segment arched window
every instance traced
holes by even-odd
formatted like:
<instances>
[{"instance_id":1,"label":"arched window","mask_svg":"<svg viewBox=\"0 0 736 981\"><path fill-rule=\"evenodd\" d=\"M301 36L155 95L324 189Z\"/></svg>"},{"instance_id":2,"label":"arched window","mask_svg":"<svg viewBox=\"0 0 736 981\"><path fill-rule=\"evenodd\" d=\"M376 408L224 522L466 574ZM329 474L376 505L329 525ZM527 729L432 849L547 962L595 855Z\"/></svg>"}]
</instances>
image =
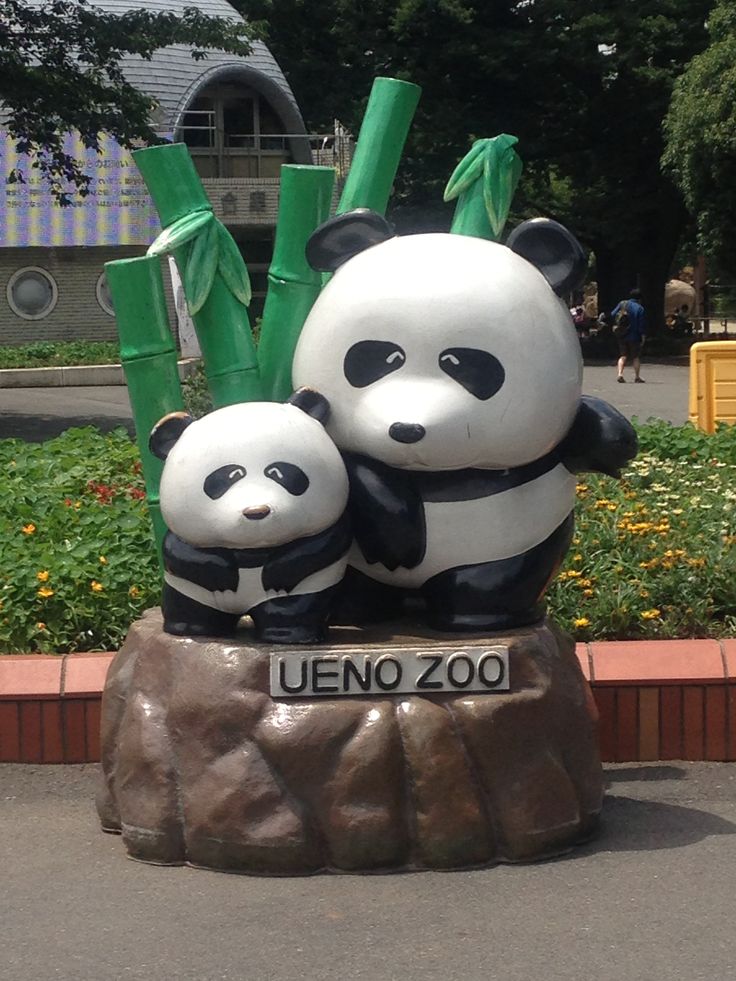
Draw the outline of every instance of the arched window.
<instances>
[{"instance_id":1,"label":"arched window","mask_svg":"<svg viewBox=\"0 0 736 981\"><path fill-rule=\"evenodd\" d=\"M208 85L192 102L183 115L178 138L188 145L200 176L213 178L278 177L281 165L292 161L286 128L277 114L264 97L251 88L230 82Z\"/></svg>"}]
</instances>

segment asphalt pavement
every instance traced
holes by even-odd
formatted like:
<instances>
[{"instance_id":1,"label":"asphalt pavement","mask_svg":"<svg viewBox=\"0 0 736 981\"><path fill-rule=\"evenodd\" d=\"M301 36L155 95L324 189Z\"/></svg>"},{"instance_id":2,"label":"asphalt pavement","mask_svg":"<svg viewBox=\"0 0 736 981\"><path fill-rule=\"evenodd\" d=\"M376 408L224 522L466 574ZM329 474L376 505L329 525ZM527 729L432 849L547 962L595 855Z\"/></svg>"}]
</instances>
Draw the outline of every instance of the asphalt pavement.
<instances>
[{"instance_id":1,"label":"asphalt pavement","mask_svg":"<svg viewBox=\"0 0 736 981\"><path fill-rule=\"evenodd\" d=\"M0 388L0 438L16 437L29 441L39 441L53 437L71 426L92 425L106 432L121 425L133 432L130 404L125 386L101 386L97 387L73 387L6 389ZM642 374L646 384L634 384L632 370L628 368L626 385L617 383L615 366L585 366L583 392L601 397L618 408L628 417L636 416L643 421L652 416L677 424L685 423L688 413L688 368L684 365L643 363Z\"/></svg>"},{"instance_id":2,"label":"asphalt pavement","mask_svg":"<svg viewBox=\"0 0 736 981\"><path fill-rule=\"evenodd\" d=\"M9 981L397 981L730 981L736 976L736 935L733 912L736 859L736 764L687 763L610 765L603 829L599 837L564 858L532 865L499 866L476 871L365 876L329 875L289 878L255 878L192 869L146 866L127 859L120 838L99 832L92 800L99 768L0 765L0 980Z\"/></svg>"}]
</instances>

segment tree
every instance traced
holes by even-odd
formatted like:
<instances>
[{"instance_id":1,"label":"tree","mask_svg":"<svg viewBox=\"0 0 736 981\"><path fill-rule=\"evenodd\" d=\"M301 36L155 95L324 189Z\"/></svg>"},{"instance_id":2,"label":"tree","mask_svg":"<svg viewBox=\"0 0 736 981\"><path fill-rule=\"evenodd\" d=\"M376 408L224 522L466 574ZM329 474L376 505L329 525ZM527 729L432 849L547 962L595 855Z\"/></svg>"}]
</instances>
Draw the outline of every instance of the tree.
<instances>
[{"instance_id":1,"label":"tree","mask_svg":"<svg viewBox=\"0 0 736 981\"><path fill-rule=\"evenodd\" d=\"M662 308L663 288L687 213L679 193L661 171L662 121L668 108L673 83L692 55L706 46L705 18L713 0L599 0L594 6L587 0L381 0L371 3L346 0L323 0L315 22L313 5L303 0L241 0L242 9L268 21L268 42L312 123L325 125L331 110L354 127L373 74L390 74L417 82L424 90L397 184L397 201L416 212L439 211L442 186L473 138L505 132L517 135L525 168L515 205L525 213L546 213L566 223L595 254L602 308L609 309L638 281L656 321Z\"/></svg>"},{"instance_id":2,"label":"tree","mask_svg":"<svg viewBox=\"0 0 736 981\"><path fill-rule=\"evenodd\" d=\"M736 8L731 0L720 0L707 21L711 42L707 49L692 59L685 72L676 82L670 109L665 121L666 147L663 159L666 169L672 174L696 220L699 247L710 262L714 271L730 278L736 275L736 99Z\"/></svg>"},{"instance_id":3,"label":"tree","mask_svg":"<svg viewBox=\"0 0 736 981\"><path fill-rule=\"evenodd\" d=\"M80 163L63 150L64 135L72 130L80 133L85 147L99 150L99 135L105 131L126 147L161 142L151 126L151 99L128 84L120 64L124 55L133 54L149 59L155 50L176 43L193 44L192 57L204 58L206 49L219 48L243 55L250 53L250 41L260 33L258 25L206 16L194 7L186 8L181 17L166 12L152 13L142 9L117 15L97 9L86 0L0 0L0 99L4 112L3 126L15 140L18 151L30 154L59 199L65 203L70 185L84 195L91 178L82 172ZM18 169L9 176L11 181L24 180Z\"/></svg>"}]
</instances>

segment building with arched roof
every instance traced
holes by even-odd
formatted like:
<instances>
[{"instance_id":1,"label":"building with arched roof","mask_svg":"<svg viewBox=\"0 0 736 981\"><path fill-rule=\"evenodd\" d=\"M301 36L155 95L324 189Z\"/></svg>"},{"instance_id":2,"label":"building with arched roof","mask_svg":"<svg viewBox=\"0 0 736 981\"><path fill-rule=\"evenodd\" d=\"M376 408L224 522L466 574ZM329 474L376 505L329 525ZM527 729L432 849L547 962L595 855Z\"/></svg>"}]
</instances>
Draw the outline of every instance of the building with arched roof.
<instances>
[{"instance_id":1,"label":"building with arched roof","mask_svg":"<svg viewBox=\"0 0 736 981\"><path fill-rule=\"evenodd\" d=\"M254 315L260 312L276 219L280 166L285 163L334 163L334 139L308 136L295 98L280 68L264 43L256 40L248 57L210 50L202 60L192 59L190 46L176 45L156 51L150 59L126 55L121 64L128 82L154 99L153 124L159 135L187 143L216 213L231 231L246 260L254 287ZM103 271L106 261L141 254L159 230L155 210L129 154L108 137L102 137L102 155L86 149L70 135L67 148L83 160L92 178L89 197L76 196L70 207L60 208L38 175L15 149L7 134L0 134L4 171L19 167L26 174L26 183L0 185L0 344L21 344L33 340L116 339L115 326ZM120 14L135 8L182 13L194 0L91 0L97 8ZM226 0L195 0L194 4L205 14L230 18L241 17Z\"/></svg>"}]
</instances>

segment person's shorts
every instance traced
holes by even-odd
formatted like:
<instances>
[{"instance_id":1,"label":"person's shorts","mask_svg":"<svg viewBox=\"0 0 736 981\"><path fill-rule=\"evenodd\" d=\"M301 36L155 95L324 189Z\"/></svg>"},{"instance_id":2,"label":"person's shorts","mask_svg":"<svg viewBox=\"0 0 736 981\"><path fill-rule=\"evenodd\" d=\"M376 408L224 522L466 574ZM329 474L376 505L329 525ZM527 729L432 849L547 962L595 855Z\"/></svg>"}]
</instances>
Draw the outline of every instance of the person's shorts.
<instances>
[{"instance_id":1,"label":"person's shorts","mask_svg":"<svg viewBox=\"0 0 736 981\"><path fill-rule=\"evenodd\" d=\"M641 340L634 341L625 338L618 341L619 347L619 353L620 357L638 358L641 350Z\"/></svg>"}]
</instances>

